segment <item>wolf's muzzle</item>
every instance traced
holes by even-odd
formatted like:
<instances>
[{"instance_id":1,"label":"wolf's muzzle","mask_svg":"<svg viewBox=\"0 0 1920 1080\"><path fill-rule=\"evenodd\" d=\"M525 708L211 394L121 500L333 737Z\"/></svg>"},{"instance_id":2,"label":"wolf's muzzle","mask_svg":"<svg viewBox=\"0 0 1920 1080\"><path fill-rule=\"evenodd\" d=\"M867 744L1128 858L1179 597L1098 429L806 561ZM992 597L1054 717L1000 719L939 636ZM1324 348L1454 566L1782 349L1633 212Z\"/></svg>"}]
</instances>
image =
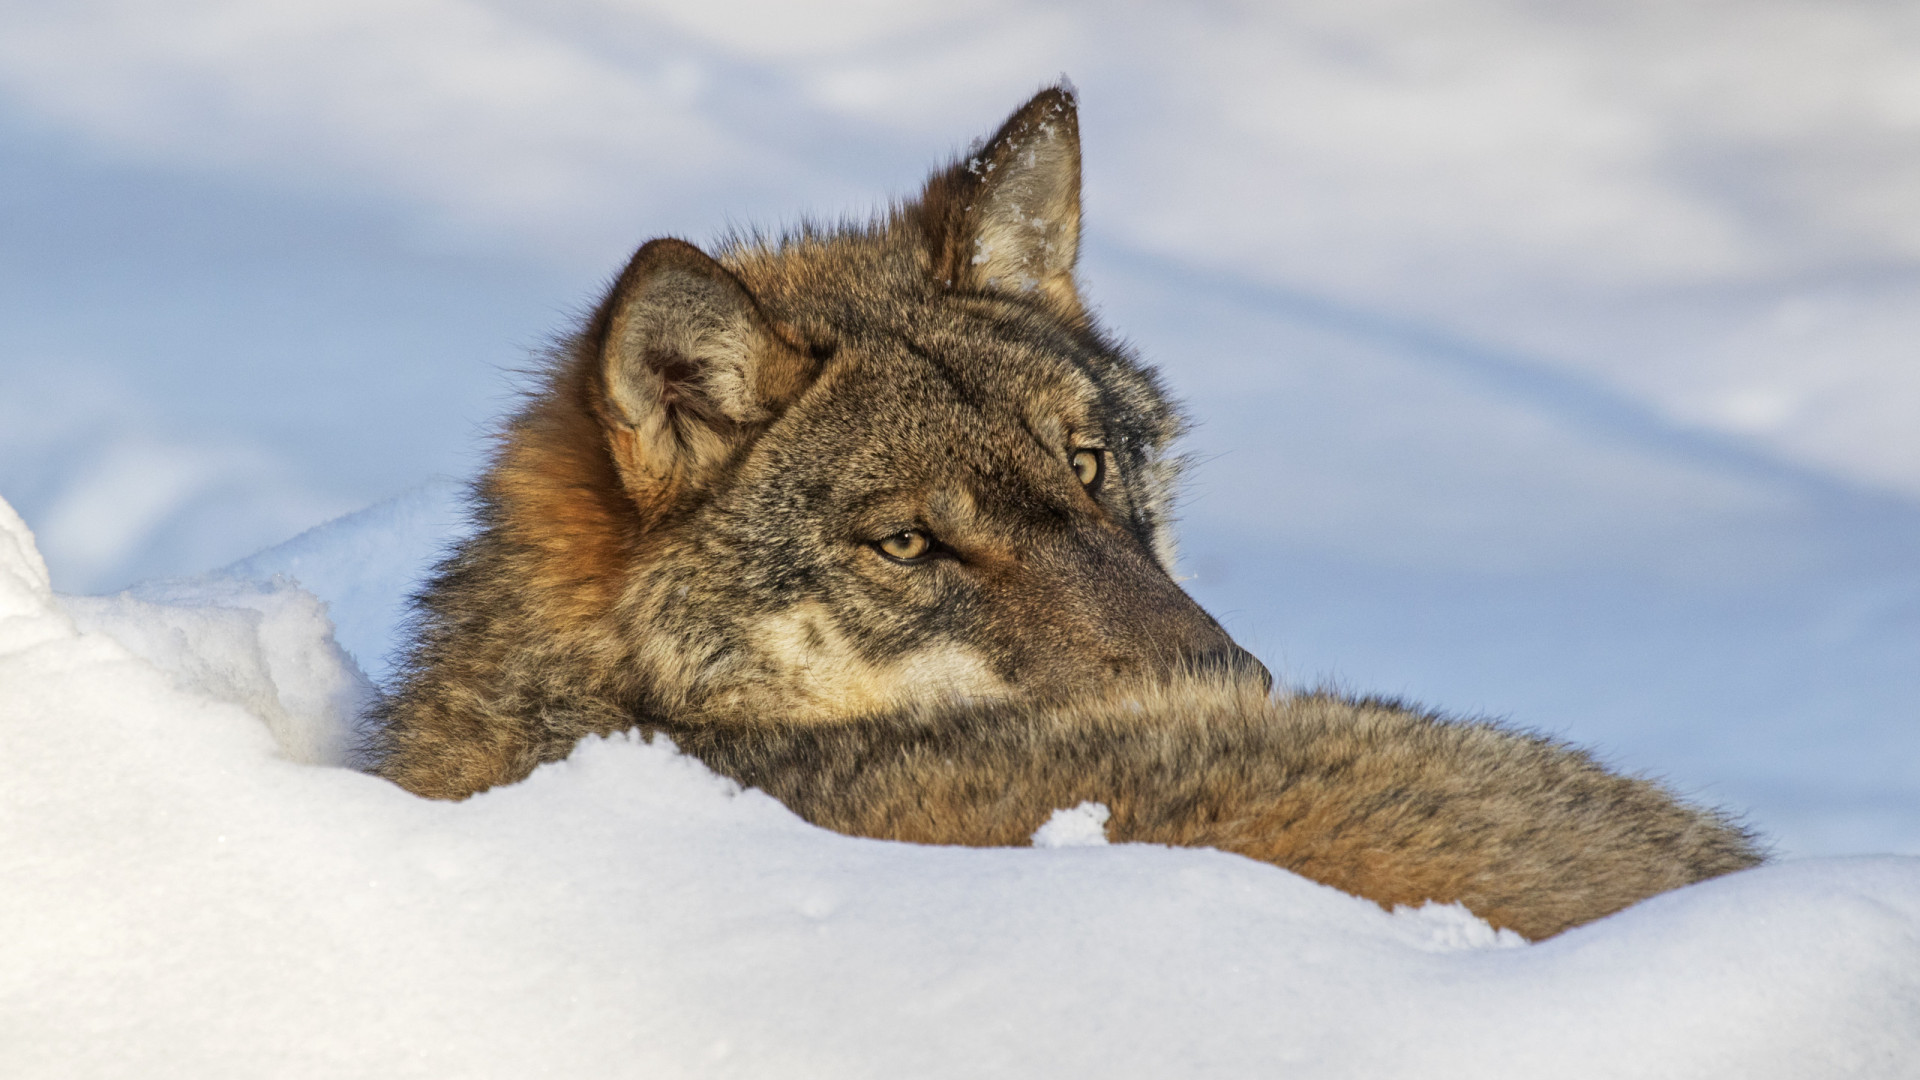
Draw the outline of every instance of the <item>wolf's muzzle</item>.
<instances>
[{"instance_id":1,"label":"wolf's muzzle","mask_svg":"<svg viewBox=\"0 0 1920 1080\"><path fill-rule=\"evenodd\" d=\"M1265 665L1250 653L1238 646L1230 644L1226 647L1209 651L1195 655L1190 662L1195 673L1200 675L1219 674L1234 680L1258 680L1264 693L1270 693L1273 685L1273 677Z\"/></svg>"}]
</instances>

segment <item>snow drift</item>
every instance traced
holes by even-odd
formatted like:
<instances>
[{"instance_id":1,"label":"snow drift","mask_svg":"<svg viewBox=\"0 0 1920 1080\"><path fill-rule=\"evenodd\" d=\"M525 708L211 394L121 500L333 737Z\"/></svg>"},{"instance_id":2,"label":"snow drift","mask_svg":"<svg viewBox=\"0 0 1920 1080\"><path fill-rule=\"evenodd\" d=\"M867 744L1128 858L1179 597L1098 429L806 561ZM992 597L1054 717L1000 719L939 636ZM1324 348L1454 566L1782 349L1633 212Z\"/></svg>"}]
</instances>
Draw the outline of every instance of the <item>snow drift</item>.
<instances>
[{"instance_id":1,"label":"snow drift","mask_svg":"<svg viewBox=\"0 0 1920 1080\"><path fill-rule=\"evenodd\" d=\"M366 681L315 596L285 574L294 555L317 572L342 623L369 627L395 608L376 583L402 581L447 530L429 498L362 513L225 573L109 599L57 600L26 526L0 502L0 925L0 1072L8 1076L961 1076L1896 1077L1920 1061L1920 858L1789 861L1671 893L1547 942L1528 945L1450 906L1390 912L1269 866L1211 851L1100 844L1094 815L1056 846L991 850L930 848L841 837L808 826L761 793L739 790L666 746L599 738L523 783L456 804L428 802L342 766Z\"/></svg>"}]
</instances>

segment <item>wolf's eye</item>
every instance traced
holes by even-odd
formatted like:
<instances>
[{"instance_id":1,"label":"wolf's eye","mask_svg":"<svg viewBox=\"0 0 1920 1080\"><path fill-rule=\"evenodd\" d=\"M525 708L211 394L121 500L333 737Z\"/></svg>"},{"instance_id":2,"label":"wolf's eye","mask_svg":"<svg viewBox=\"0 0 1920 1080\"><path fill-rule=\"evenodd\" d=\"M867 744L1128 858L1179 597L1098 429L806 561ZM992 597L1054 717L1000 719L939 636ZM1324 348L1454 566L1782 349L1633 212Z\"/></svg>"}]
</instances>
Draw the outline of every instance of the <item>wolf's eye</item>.
<instances>
[{"instance_id":1,"label":"wolf's eye","mask_svg":"<svg viewBox=\"0 0 1920 1080\"><path fill-rule=\"evenodd\" d=\"M931 538L923 532L916 530L906 530L884 538L876 542L877 549L885 556L899 562L916 562L925 557L933 547Z\"/></svg>"},{"instance_id":2,"label":"wolf's eye","mask_svg":"<svg viewBox=\"0 0 1920 1080\"><path fill-rule=\"evenodd\" d=\"M1085 448L1071 452L1070 463L1078 479L1090 494L1097 494L1104 475L1104 462L1102 453L1099 449Z\"/></svg>"}]
</instances>

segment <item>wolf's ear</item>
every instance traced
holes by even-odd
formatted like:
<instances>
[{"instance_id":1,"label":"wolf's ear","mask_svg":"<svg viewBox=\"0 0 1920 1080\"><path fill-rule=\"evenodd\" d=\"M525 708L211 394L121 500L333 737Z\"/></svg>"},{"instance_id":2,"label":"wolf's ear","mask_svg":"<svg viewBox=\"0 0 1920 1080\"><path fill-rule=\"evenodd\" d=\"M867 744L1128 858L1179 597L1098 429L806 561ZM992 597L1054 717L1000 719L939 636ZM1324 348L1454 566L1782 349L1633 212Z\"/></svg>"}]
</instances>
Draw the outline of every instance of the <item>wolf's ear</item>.
<instances>
[{"instance_id":1,"label":"wolf's ear","mask_svg":"<svg viewBox=\"0 0 1920 1080\"><path fill-rule=\"evenodd\" d=\"M1075 321L1085 318L1073 275L1079 244L1081 164L1076 102L1072 88L1064 83L1037 93L967 158L930 179L918 208L934 278L949 288L1033 293Z\"/></svg>"},{"instance_id":2,"label":"wolf's ear","mask_svg":"<svg viewBox=\"0 0 1920 1080\"><path fill-rule=\"evenodd\" d=\"M692 245L673 239L655 239L641 248L619 278L603 310L599 362L602 393L599 411L623 485L646 518L670 508L682 492L700 487L811 381L815 366L812 356L788 343L769 322L750 293L732 273Z\"/></svg>"}]
</instances>

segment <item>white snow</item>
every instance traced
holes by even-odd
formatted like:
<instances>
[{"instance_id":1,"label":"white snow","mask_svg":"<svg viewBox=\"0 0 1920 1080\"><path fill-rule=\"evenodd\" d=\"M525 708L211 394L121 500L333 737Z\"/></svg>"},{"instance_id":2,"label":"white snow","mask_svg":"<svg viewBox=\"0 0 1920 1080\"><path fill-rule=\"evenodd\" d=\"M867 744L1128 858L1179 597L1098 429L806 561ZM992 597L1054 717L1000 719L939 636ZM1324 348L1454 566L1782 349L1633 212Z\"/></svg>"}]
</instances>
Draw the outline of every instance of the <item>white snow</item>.
<instances>
[{"instance_id":1,"label":"white snow","mask_svg":"<svg viewBox=\"0 0 1920 1080\"><path fill-rule=\"evenodd\" d=\"M1104 829L1112 812L1104 803L1085 801L1073 807L1056 810L1031 837L1031 844L1037 848L1053 848L1103 846L1110 843Z\"/></svg>"},{"instance_id":2,"label":"white snow","mask_svg":"<svg viewBox=\"0 0 1920 1080\"><path fill-rule=\"evenodd\" d=\"M385 681L398 646L412 593L449 546L469 531L462 485L450 480L438 479L316 528L228 566L213 578L268 585L282 578L296 580L329 600L335 638L374 681ZM193 584L182 582L172 587L192 590Z\"/></svg>"},{"instance_id":3,"label":"white snow","mask_svg":"<svg viewBox=\"0 0 1920 1080\"><path fill-rule=\"evenodd\" d=\"M191 578L150 582L115 596L59 598L81 631L103 633L168 675L181 690L241 706L265 721L285 757L309 765L350 765L360 761L366 738L357 721L373 698L373 682L387 677L404 627L410 595L446 546L466 531L459 485L440 479L312 530L218 571Z\"/></svg>"},{"instance_id":4,"label":"white snow","mask_svg":"<svg viewBox=\"0 0 1920 1080\"><path fill-rule=\"evenodd\" d=\"M311 593L281 578L262 586L213 578L190 584L153 586L111 597L63 597L62 604L81 632L104 634L167 675L181 691L240 706L266 723L282 753L292 761L320 765L350 765L357 744L354 719L373 701L372 685L335 641L322 603Z\"/></svg>"},{"instance_id":5,"label":"white snow","mask_svg":"<svg viewBox=\"0 0 1920 1080\"><path fill-rule=\"evenodd\" d=\"M1387 911L1271 867L1212 851L1127 845L985 850L931 848L846 838L809 827L765 795L737 789L671 749L629 737L592 740L524 782L456 805L426 801L341 766L301 764L359 684L317 600L297 584L227 572L106 600L57 600L25 524L0 502L0 1076L25 1078L394 1076L1073 1077L1905 1077L1920 1058L1920 858L1795 860L1678 891L1544 943L1525 945L1451 906ZM362 618L393 603L371 586L431 557L430 497L309 533L300 556L336 572L327 597L338 617ZM1065 812L1085 837L1099 815L1086 805Z\"/></svg>"}]
</instances>

